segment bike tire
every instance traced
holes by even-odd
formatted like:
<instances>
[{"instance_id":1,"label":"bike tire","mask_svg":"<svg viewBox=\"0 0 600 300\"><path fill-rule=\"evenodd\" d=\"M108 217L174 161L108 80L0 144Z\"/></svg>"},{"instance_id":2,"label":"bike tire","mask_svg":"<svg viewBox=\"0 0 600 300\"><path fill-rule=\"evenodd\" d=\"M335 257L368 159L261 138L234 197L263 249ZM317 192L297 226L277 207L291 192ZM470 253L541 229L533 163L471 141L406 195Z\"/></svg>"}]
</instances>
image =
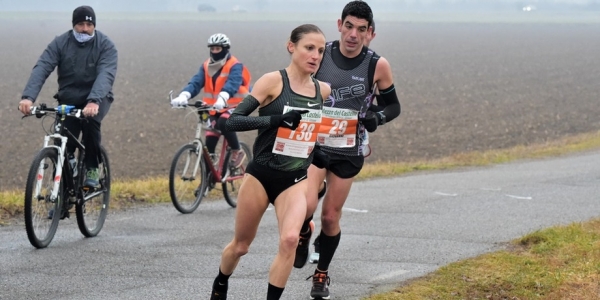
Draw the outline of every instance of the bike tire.
<instances>
[{"instance_id":1,"label":"bike tire","mask_svg":"<svg viewBox=\"0 0 600 300\"><path fill-rule=\"evenodd\" d=\"M174 206L178 211L184 214L192 213L196 210L203 198L207 187L206 183L207 179L206 169L203 157L196 146L192 144L186 144L179 149L173 158L169 174L169 190L171 199ZM198 164L197 174L193 174L194 164Z\"/></svg>"},{"instance_id":2,"label":"bike tire","mask_svg":"<svg viewBox=\"0 0 600 300\"><path fill-rule=\"evenodd\" d=\"M86 193L82 193L83 197L77 200L76 209L76 219L81 233L86 237L94 237L98 235L101 230L106 219L109 207L111 182L110 169L110 162L106 151L101 145L100 150L99 175L100 188L90 193L101 191L101 193L87 200L82 199L88 194ZM85 168L81 168L81 175L85 174ZM83 179L78 181L82 183Z\"/></svg>"},{"instance_id":3,"label":"bike tire","mask_svg":"<svg viewBox=\"0 0 600 300\"><path fill-rule=\"evenodd\" d=\"M248 164L252 159L252 153L250 147L246 144L240 141L240 146L246 154L246 158L243 164L238 168L230 166L230 160L232 153L231 148L227 153L223 165L223 169L222 174L227 174L227 171L229 171L229 175L226 180L222 184L222 188L224 197L227 203L233 208L237 207L237 198L245 173L246 168Z\"/></svg>"},{"instance_id":4,"label":"bike tire","mask_svg":"<svg viewBox=\"0 0 600 300\"><path fill-rule=\"evenodd\" d=\"M29 240L32 245L37 248L44 248L48 246L52 240L56 232L61 214L61 209L63 198L62 186L59 187L58 197L54 201L50 199L54 183L58 159L58 151L54 148L44 148L35 156L31 165L26 182L24 214L26 231ZM49 220L49 214L52 209L54 212Z\"/></svg>"}]
</instances>

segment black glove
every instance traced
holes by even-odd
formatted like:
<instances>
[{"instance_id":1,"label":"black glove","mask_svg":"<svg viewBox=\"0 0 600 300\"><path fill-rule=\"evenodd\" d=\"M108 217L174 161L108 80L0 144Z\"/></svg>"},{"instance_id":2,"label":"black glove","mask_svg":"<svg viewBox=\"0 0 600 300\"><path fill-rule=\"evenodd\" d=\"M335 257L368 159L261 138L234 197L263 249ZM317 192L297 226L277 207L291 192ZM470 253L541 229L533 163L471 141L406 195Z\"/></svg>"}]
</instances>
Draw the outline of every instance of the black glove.
<instances>
[{"instance_id":1,"label":"black glove","mask_svg":"<svg viewBox=\"0 0 600 300\"><path fill-rule=\"evenodd\" d=\"M320 144L316 144L313 150L314 155L313 156L312 164L321 169L330 167L329 166L329 155L323 151L319 145Z\"/></svg>"},{"instance_id":2,"label":"black glove","mask_svg":"<svg viewBox=\"0 0 600 300\"><path fill-rule=\"evenodd\" d=\"M377 128L380 123L380 118L378 113L368 110L367 111L364 118L359 118L359 120L363 125L368 132L374 132Z\"/></svg>"},{"instance_id":3,"label":"black glove","mask_svg":"<svg viewBox=\"0 0 600 300\"><path fill-rule=\"evenodd\" d=\"M301 114L309 112L308 110L292 110L282 115L271 115L271 127L283 127L295 130L299 124L299 123L302 118Z\"/></svg>"}]
</instances>

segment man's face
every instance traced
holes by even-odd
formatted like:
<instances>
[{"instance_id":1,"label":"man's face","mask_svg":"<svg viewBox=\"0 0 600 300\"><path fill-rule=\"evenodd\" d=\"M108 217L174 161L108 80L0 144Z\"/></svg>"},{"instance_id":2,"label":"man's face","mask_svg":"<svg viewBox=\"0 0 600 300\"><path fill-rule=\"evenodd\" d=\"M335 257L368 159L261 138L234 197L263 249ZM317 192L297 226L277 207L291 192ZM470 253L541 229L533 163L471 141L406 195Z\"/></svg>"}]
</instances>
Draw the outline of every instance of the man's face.
<instances>
[{"instance_id":1,"label":"man's face","mask_svg":"<svg viewBox=\"0 0 600 300\"><path fill-rule=\"evenodd\" d=\"M343 20L338 20L338 29L341 34L340 45L343 55L355 54L361 50L363 45L367 40L368 35L371 30L368 24L367 20L358 18L353 16L348 16Z\"/></svg>"},{"instance_id":2,"label":"man's face","mask_svg":"<svg viewBox=\"0 0 600 300\"><path fill-rule=\"evenodd\" d=\"M84 21L76 24L75 23L74 29L76 32L81 33L85 33L89 35L93 35L95 27L94 24L88 21Z\"/></svg>"},{"instance_id":3,"label":"man's face","mask_svg":"<svg viewBox=\"0 0 600 300\"><path fill-rule=\"evenodd\" d=\"M223 49L221 46L210 46L210 52L214 54L216 54L220 53Z\"/></svg>"}]
</instances>

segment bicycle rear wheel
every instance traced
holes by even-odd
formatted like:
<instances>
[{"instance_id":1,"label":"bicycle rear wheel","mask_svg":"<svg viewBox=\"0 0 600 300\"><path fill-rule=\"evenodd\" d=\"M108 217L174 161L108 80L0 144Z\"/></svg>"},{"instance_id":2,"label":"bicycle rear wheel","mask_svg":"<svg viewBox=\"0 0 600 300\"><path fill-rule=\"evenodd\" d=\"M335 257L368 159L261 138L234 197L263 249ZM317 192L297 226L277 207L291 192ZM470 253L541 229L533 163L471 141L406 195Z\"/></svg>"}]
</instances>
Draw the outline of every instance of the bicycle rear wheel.
<instances>
[{"instance_id":1,"label":"bicycle rear wheel","mask_svg":"<svg viewBox=\"0 0 600 300\"><path fill-rule=\"evenodd\" d=\"M190 213L196 210L204 196L204 192L206 188L206 172L204 159L198 151L197 146L190 144L186 144L177 151L172 162L169 175L169 190L171 199L173 204L178 211L185 214Z\"/></svg>"},{"instance_id":2,"label":"bicycle rear wheel","mask_svg":"<svg viewBox=\"0 0 600 300\"><path fill-rule=\"evenodd\" d=\"M48 246L52 240L56 232L61 214L62 188L59 188L58 194L56 199L52 199L51 195L53 188L57 170L58 152L56 148L43 148L36 156L33 161L28 174L25 193L25 204L24 211L26 232L29 240L32 245L37 248L44 248ZM49 215L52 209L53 213Z\"/></svg>"},{"instance_id":3,"label":"bicycle rear wheel","mask_svg":"<svg viewBox=\"0 0 600 300\"><path fill-rule=\"evenodd\" d=\"M223 193L226 201L230 206L235 208L237 205L237 198L239 190L243 180L246 168L248 164L252 159L252 153L250 148L246 143L240 142L241 149L245 152L246 158L240 167L236 168L230 164L231 157L232 153L231 150L227 151L227 152L223 166L223 170L222 174L227 174L227 170L229 173L227 179L222 184Z\"/></svg>"},{"instance_id":4,"label":"bicycle rear wheel","mask_svg":"<svg viewBox=\"0 0 600 300\"><path fill-rule=\"evenodd\" d=\"M111 179L110 174L110 164L106 150L101 145L100 150L99 175L100 188L81 193L83 198L77 200L76 209L77 222L81 233L86 237L96 237L101 230L105 221L109 207ZM86 174L86 170L83 167L80 174ZM83 184L83 175L79 182Z\"/></svg>"}]
</instances>

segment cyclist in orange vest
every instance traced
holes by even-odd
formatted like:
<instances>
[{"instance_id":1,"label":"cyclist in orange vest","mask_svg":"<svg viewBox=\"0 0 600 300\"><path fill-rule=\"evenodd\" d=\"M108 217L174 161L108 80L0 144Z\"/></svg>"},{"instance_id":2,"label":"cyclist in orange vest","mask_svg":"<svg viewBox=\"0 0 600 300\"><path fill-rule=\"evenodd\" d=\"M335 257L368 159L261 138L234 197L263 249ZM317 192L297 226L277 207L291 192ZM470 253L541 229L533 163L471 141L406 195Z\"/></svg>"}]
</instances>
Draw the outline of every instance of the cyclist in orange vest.
<instances>
[{"instance_id":1,"label":"cyclist in orange vest","mask_svg":"<svg viewBox=\"0 0 600 300\"><path fill-rule=\"evenodd\" d=\"M237 136L235 132L226 130L225 123L233 110L249 92L251 77L248 69L229 52L231 43L228 37L221 33L215 33L208 40L208 46L210 50L210 58L205 61L196 75L191 78L188 84L177 97L172 100L172 106L187 105L189 99L196 97L203 88L202 101L206 104L211 105L216 109L210 113L210 122L214 128L219 129L233 151L232 160L234 166L239 167L246 157L245 152L241 150ZM206 130L206 145L210 153L214 153L220 134Z\"/></svg>"}]
</instances>

